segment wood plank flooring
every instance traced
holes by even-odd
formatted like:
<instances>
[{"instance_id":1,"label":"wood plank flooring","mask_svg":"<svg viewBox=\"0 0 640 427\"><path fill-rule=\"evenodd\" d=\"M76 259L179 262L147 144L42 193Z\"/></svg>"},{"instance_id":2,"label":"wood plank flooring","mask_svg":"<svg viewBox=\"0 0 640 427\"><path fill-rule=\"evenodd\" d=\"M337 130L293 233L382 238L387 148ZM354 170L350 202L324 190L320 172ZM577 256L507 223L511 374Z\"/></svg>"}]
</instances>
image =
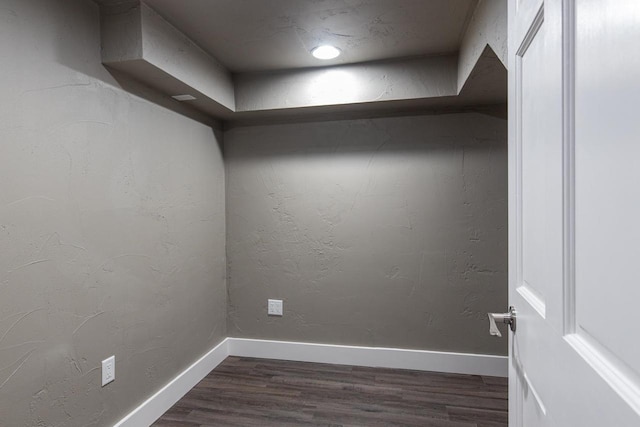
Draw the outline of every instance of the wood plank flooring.
<instances>
[{"instance_id":1,"label":"wood plank flooring","mask_svg":"<svg viewBox=\"0 0 640 427\"><path fill-rule=\"evenodd\" d=\"M249 358L229 357L196 386L152 426L159 427L249 426L345 426L496 427L507 427L507 378L492 377L311 363Z\"/></svg>"}]
</instances>

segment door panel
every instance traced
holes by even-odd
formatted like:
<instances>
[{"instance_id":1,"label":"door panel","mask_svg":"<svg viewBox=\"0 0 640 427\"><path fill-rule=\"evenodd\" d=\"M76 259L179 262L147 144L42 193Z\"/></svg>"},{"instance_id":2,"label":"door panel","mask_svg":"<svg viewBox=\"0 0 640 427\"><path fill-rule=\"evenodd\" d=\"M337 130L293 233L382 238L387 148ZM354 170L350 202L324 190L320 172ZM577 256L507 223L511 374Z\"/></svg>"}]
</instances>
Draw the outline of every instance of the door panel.
<instances>
[{"instance_id":1,"label":"door panel","mask_svg":"<svg viewBox=\"0 0 640 427\"><path fill-rule=\"evenodd\" d=\"M513 39L524 40L526 35L530 29L532 23L543 4L543 0L516 0L513 2L509 2L509 7L513 6L513 13L518 16L518 20L511 21L513 24L509 30L513 35Z\"/></svg>"},{"instance_id":2,"label":"door panel","mask_svg":"<svg viewBox=\"0 0 640 427\"><path fill-rule=\"evenodd\" d=\"M518 0L509 4L509 300L518 309L517 332L510 335L510 426L602 427L640 426L640 313L636 308L640 298L640 284L635 272L635 257L640 239L640 121L635 104L640 100L640 0Z\"/></svg>"},{"instance_id":3,"label":"door panel","mask_svg":"<svg viewBox=\"0 0 640 427\"><path fill-rule=\"evenodd\" d=\"M556 89L560 70L552 65L556 58L550 57L549 53L553 48L553 34L549 35L544 20L544 10L541 6L531 23L524 41L517 53L516 67L520 96L516 111L519 117L520 131L518 136L520 196L521 252L520 278L517 288L521 295L543 317L547 318L547 303L553 304L559 300L563 280L562 259L563 242L562 237L562 124L561 93ZM552 311L557 317L560 307L554 307Z\"/></svg>"},{"instance_id":4,"label":"door panel","mask_svg":"<svg viewBox=\"0 0 640 427\"><path fill-rule=\"evenodd\" d=\"M576 34L575 116L577 144L575 148L576 166L576 211L581 213L576 218L576 331L594 349L608 354L605 363L616 369L628 367L627 378L630 387L639 388L640 358L640 327L637 314L640 297L640 281L637 275L631 273L638 262L640 230L637 224L640 219L640 124L637 104L640 99L640 66L639 43L640 7L637 1L600 0L576 2L576 17L582 24ZM629 339L631 330L635 330L635 339ZM612 12L624 8L626 13ZM615 317L614 324L605 320ZM630 330L623 325L635 325Z\"/></svg>"}]
</instances>

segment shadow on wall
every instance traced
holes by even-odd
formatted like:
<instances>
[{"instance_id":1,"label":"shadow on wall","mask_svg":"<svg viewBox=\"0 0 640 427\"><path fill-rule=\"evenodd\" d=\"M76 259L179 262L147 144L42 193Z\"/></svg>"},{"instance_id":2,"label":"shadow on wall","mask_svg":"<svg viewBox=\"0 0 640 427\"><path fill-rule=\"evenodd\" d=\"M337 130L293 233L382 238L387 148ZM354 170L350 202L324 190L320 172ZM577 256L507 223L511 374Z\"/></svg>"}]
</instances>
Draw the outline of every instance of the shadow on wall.
<instances>
[{"instance_id":1,"label":"shadow on wall","mask_svg":"<svg viewBox=\"0 0 640 427\"><path fill-rule=\"evenodd\" d=\"M457 122L459 117L482 116L482 113L460 113L455 111L447 113L432 113L417 115L406 115L399 117L375 117L371 118L318 121L305 121L284 125L278 122L272 125L261 125L241 127L235 127L225 131L225 136L230 142L238 139L243 140L250 135L260 135L260 143L248 145L244 144L236 144L233 149L233 160L257 158L262 159L294 158L298 156L301 160L320 156L328 158L339 158L347 156L372 156L381 151L385 156L398 157L413 155L446 153L450 154L455 151L483 150L495 143L496 133L484 133L474 126L474 121L468 120L466 125L460 126L448 134L435 137L427 136L421 139L415 135L414 124L422 119L448 121L455 116ZM506 128L506 120L493 114L491 109L485 116L491 117ZM394 128L391 132L387 123L393 123ZM334 131L340 127L339 135ZM362 137L369 134L370 138Z\"/></svg>"}]
</instances>

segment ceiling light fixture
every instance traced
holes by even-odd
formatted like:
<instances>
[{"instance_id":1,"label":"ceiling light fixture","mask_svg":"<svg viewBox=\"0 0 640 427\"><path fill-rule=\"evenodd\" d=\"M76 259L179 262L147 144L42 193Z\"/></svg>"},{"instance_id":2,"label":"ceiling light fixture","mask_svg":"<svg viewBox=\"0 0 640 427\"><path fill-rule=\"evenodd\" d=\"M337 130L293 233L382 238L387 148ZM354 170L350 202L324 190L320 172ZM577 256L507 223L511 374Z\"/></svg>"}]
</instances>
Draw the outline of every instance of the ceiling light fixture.
<instances>
[{"instance_id":1,"label":"ceiling light fixture","mask_svg":"<svg viewBox=\"0 0 640 427\"><path fill-rule=\"evenodd\" d=\"M339 56L341 52L338 48L330 45L322 45L313 49L311 52L314 57L318 59L325 60L333 59Z\"/></svg>"}]
</instances>

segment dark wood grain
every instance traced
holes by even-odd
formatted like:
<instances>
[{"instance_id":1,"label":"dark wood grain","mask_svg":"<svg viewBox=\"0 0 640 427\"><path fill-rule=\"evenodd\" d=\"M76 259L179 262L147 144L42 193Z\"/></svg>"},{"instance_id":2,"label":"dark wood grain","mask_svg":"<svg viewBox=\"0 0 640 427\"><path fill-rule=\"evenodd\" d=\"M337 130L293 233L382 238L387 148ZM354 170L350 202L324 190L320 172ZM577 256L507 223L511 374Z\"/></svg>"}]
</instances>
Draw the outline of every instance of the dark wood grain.
<instances>
[{"instance_id":1,"label":"dark wood grain","mask_svg":"<svg viewBox=\"0 0 640 427\"><path fill-rule=\"evenodd\" d=\"M247 358L229 357L196 386L154 424L155 427L251 426L340 426L493 427L507 427L507 380L503 378L391 369L361 367Z\"/></svg>"}]
</instances>

